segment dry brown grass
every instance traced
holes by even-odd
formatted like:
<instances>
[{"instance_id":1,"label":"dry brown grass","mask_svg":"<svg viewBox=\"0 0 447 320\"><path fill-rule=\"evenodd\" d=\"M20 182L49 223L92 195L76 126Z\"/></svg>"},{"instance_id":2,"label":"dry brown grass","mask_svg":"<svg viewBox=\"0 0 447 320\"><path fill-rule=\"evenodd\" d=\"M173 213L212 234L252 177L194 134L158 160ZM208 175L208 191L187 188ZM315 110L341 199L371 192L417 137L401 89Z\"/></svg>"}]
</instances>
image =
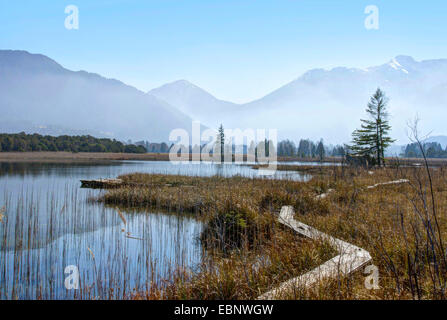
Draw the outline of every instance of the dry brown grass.
<instances>
[{"instance_id":1,"label":"dry brown grass","mask_svg":"<svg viewBox=\"0 0 447 320\"><path fill-rule=\"evenodd\" d=\"M431 203L430 183L424 168L405 168L403 169L379 169L370 174L366 171L347 170L344 177L326 176L319 179L333 185L335 190L327 199L330 204L330 214L324 215L315 214L299 216L299 220L333 236L352 243L369 251L373 258L373 263L379 267L381 290L367 290L364 285L364 277L357 275L351 278L336 282L329 282L319 287L318 294L309 293L308 298L353 299L444 299L447 279L446 259L444 245L447 233L447 202L445 190L447 183L444 168L430 170L433 179L435 207ZM382 186L368 191L365 186L403 178L411 180L409 184Z\"/></svg>"},{"instance_id":2,"label":"dry brown grass","mask_svg":"<svg viewBox=\"0 0 447 320\"><path fill-rule=\"evenodd\" d=\"M336 253L330 246L324 243L319 243L300 238L288 230L278 230L271 239L255 250L235 250L228 255L218 251L208 253L199 267L198 272L178 269L171 280L160 286L153 286L149 292L140 292L132 297L136 299L182 299L205 300L246 300L255 299L262 294L278 285L282 282L314 268L320 264L332 258Z\"/></svg>"},{"instance_id":3,"label":"dry brown grass","mask_svg":"<svg viewBox=\"0 0 447 320\"><path fill-rule=\"evenodd\" d=\"M125 184L136 185L138 187L129 186L108 191L100 200L108 204L117 205L124 205L130 207L149 207L168 210L175 210L179 213L185 212L200 213L206 213L213 212L230 202L236 206L247 208L257 214L261 211L278 212L283 205L294 205L298 211L308 213L325 211L325 203L314 199L319 191L324 191L315 183L306 184L301 182L286 180L255 179L240 177L227 178L219 177L193 177L155 174L137 174L119 176Z\"/></svg>"},{"instance_id":4,"label":"dry brown grass","mask_svg":"<svg viewBox=\"0 0 447 320\"><path fill-rule=\"evenodd\" d=\"M324 245L298 239L275 223L276 216L283 205L294 205L297 220L314 227L319 230L363 248L371 253L375 265L380 269L380 290L365 289L363 273L359 272L349 277L326 281L308 290L298 289L288 297L294 299L444 299L446 295L447 270L445 244L447 233L447 189L446 168L430 168L431 184L425 168L398 168L376 169L373 173L360 169L341 167L326 167L313 172L314 178L309 182L262 180L237 177L227 179L216 177L204 178L152 175L135 175L120 177L128 181L151 184L151 187L125 188L108 191L100 201L116 205L157 207L180 212L194 212L211 221L217 214L228 213L227 203L232 203L233 214L245 212L242 225L251 225L252 234L242 227L244 237L257 238L244 241L237 249L211 253L197 274L180 271L164 286L155 288L149 292L137 294L137 298L203 299L251 299L289 277L302 273L330 256L328 249L315 255ZM398 179L410 179L409 184L382 186L368 191L367 186ZM252 270L253 258L260 255L269 258L271 263ZM326 192L330 189L334 190L326 199L316 200L315 196Z\"/></svg>"}]
</instances>

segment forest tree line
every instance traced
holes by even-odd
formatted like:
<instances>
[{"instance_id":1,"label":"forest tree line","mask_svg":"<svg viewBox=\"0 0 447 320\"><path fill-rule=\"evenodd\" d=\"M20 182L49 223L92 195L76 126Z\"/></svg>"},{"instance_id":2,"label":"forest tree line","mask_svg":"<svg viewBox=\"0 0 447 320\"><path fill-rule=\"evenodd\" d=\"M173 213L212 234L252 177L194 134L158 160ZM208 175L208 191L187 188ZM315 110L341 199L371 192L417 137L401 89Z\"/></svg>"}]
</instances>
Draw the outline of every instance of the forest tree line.
<instances>
[{"instance_id":1,"label":"forest tree line","mask_svg":"<svg viewBox=\"0 0 447 320\"><path fill-rule=\"evenodd\" d=\"M147 152L150 153L169 153L170 149L173 146L168 146L168 144L163 142L161 143L151 143L148 141L137 141L139 142L135 142L135 145L144 147Z\"/></svg>"},{"instance_id":2,"label":"forest tree line","mask_svg":"<svg viewBox=\"0 0 447 320\"><path fill-rule=\"evenodd\" d=\"M447 146L444 150L439 142L427 142L422 144L422 148L427 158L447 158ZM417 143L407 144L401 156L407 158L422 158L423 156L422 151L420 147Z\"/></svg>"},{"instance_id":3,"label":"forest tree line","mask_svg":"<svg viewBox=\"0 0 447 320\"><path fill-rule=\"evenodd\" d=\"M344 146L338 145L334 147L325 145L322 139L318 142L314 142L308 139L301 139L297 146L293 141L289 140L284 140L279 142L277 148L278 156L294 156L302 158L323 158L327 156L341 157L345 156L346 151Z\"/></svg>"},{"instance_id":4,"label":"forest tree line","mask_svg":"<svg viewBox=\"0 0 447 320\"><path fill-rule=\"evenodd\" d=\"M0 152L21 152L44 151L88 152L115 153L146 153L146 149L142 146L138 146L131 144L125 144L114 139L96 138L88 135L86 136L71 136L65 135L56 137L47 135L45 136L37 134L27 134L23 132L16 134L0 134Z\"/></svg>"}]
</instances>

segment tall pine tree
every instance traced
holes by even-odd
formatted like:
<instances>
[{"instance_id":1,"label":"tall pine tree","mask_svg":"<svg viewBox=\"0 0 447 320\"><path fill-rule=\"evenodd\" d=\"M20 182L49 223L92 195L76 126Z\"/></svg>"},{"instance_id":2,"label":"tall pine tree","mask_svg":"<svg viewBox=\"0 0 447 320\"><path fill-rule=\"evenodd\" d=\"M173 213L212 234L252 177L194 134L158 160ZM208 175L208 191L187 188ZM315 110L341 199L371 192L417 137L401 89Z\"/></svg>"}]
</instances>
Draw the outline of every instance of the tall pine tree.
<instances>
[{"instance_id":1,"label":"tall pine tree","mask_svg":"<svg viewBox=\"0 0 447 320\"><path fill-rule=\"evenodd\" d=\"M321 139L316 149L316 153L320 161L324 161L323 160L325 157L325 150L323 142L323 140Z\"/></svg>"},{"instance_id":2,"label":"tall pine tree","mask_svg":"<svg viewBox=\"0 0 447 320\"><path fill-rule=\"evenodd\" d=\"M389 101L384 92L379 88L377 90L371 98L366 110L369 117L367 120L362 120L361 128L354 131L352 135L353 139L351 149L356 155L369 156L374 157L377 165L380 166L384 165L384 157L385 149L391 145L395 141L389 137L389 132L391 128L388 121L387 105Z\"/></svg>"},{"instance_id":3,"label":"tall pine tree","mask_svg":"<svg viewBox=\"0 0 447 320\"><path fill-rule=\"evenodd\" d=\"M221 163L224 163L225 159L224 157L225 149L225 134L224 129L222 123L219 128L218 133L217 142L220 149L220 158Z\"/></svg>"}]
</instances>

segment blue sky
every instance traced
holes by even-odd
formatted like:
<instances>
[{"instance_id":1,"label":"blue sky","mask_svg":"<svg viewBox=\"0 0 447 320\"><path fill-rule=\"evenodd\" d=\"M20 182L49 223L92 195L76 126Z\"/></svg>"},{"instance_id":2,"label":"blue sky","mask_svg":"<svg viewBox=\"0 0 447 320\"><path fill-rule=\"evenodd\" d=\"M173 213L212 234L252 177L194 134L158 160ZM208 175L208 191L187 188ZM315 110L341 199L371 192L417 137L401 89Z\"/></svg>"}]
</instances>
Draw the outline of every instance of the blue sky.
<instances>
[{"instance_id":1,"label":"blue sky","mask_svg":"<svg viewBox=\"0 0 447 320\"><path fill-rule=\"evenodd\" d=\"M0 0L0 49L20 49L47 55L71 70L85 70L121 80L144 91L180 79L187 79L222 99L238 102L246 102L260 97L296 78L309 69L321 67L328 68L337 66L362 67L381 64L400 54L410 55L418 59L447 58L447 0L410 1L392 0L381 1L377 0L219 0L66 0L12 1ZM366 30L364 25L366 5L376 5L380 11L380 30ZM68 30L64 28L65 7L72 4L79 7L79 30Z\"/></svg>"}]
</instances>

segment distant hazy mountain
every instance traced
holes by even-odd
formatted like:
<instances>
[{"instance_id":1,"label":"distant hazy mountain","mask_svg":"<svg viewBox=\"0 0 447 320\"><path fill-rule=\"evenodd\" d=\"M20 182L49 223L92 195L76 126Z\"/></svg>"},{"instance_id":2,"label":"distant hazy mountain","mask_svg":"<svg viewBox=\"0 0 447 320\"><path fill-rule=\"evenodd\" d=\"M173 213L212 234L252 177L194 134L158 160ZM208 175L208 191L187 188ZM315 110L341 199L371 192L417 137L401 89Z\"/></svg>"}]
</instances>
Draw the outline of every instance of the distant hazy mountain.
<instances>
[{"instance_id":1,"label":"distant hazy mountain","mask_svg":"<svg viewBox=\"0 0 447 320\"><path fill-rule=\"evenodd\" d=\"M0 50L0 131L13 132L24 131L51 134L70 134L89 133L93 135L119 138L124 140L131 139L143 139L153 141L167 141L170 131L175 128L191 129L191 119L174 107L152 95L144 93L119 81L104 78L99 75L82 71L74 72L66 69L46 56L20 51Z\"/></svg>"},{"instance_id":2,"label":"distant hazy mountain","mask_svg":"<svg viewBox=\"0 0 447 320\"><path fill-rule=\"evenodd\" d=\"M258 100L242 105L220 100L198 87L184 80L171 83L145 93L121 82L82 71L74 72L66 69L46 56L33 54L22 51L0 51L0 131L13 132L22 131L49 134L85 134L134 140L167 141L170 131L175 128L190 130L192 118L215 128L221 123L227 128L278 129L279 138L297 139L301 138L324 139L329 143L349 142L352 131L360 125L360 119L365 117L365 108L371 94L380 86L391 99L389 107L393 129L392 136L400 140L396 143L402 145L407 143L407 121L418 113L421 119L421 132L431 132L437 135L446 134L445 120L447 116L447 60L428 60L419 62L408 56L399 56L382 65L363 69L338 67L330 70L316 69L307 72L295 80Z\"/></svg>"},{"instance_id":3,"label":"distant hazy mountain","mask_svg":"<svg viewBox=\"0 0 447 320\"><path fill-rule=\"evenodd\" d=\"M203 90L185 81L175 82L151 91L150 93L178 107L185 112L192 114L195 118L214 126L222 122L226 127L277 128L281 137L296 139L303 137L317 139L321 137L333 142L349 141L351 132L360 125L360 118L365 118L365 109L370 96L380 86L391 98L389 106L393 128L393 136L406 143L407 139L406 129L408 120L419 114L423 131L432 131L439 134L446 132L445 123L447 116L447 60L429 60L419 62L408 56L399 56L382 65L363 69L338 67L330 70L316 69L309 71L297 79L260 99L243 105L238 105L216 99Z\"/></svg>"},{"instance_id":4,"label":"distant hazy mountain","mask_svg":"<svg viewBox=\"0 0 447 320\"><path fill-rule=\"evenodd\" d=\"M9 120L5 121L0 118L0 133L13 133L24 132L30 134L36 133L42 135L50 135L54 136L65 135L92 135L99 138L113 138L113 136L109 133L99 131L91 130L74 129L62 126L52 125L40 125L33 123L29 121L13 121Z\"/></svg>"},{"instance_id":5,"label":"distant hazy mountain","mask_svg":"<svg viewBox=\"0 0 447 320\"><path fill-rule=\"evenodd\" d=\"M405 146L399 145L393 145L386 149L385 154L386 157L400 157L403 152L404 152Z\"/></svg>"},{"instance_id":6,"label":"distant hazy mountain","mask_svg":"<svg viewBox=\"0 0 447 320\"><path fill-rule=\"evenodd\" d=\"M239 105L218 99L199 87L185 80L181 80L167 84L152 90L148 93L157 97L176 107L183 112L195 119L212 126L217 127L221 122L222 117L227 117L239 109Z\"/></svg>"}]
</instances>

